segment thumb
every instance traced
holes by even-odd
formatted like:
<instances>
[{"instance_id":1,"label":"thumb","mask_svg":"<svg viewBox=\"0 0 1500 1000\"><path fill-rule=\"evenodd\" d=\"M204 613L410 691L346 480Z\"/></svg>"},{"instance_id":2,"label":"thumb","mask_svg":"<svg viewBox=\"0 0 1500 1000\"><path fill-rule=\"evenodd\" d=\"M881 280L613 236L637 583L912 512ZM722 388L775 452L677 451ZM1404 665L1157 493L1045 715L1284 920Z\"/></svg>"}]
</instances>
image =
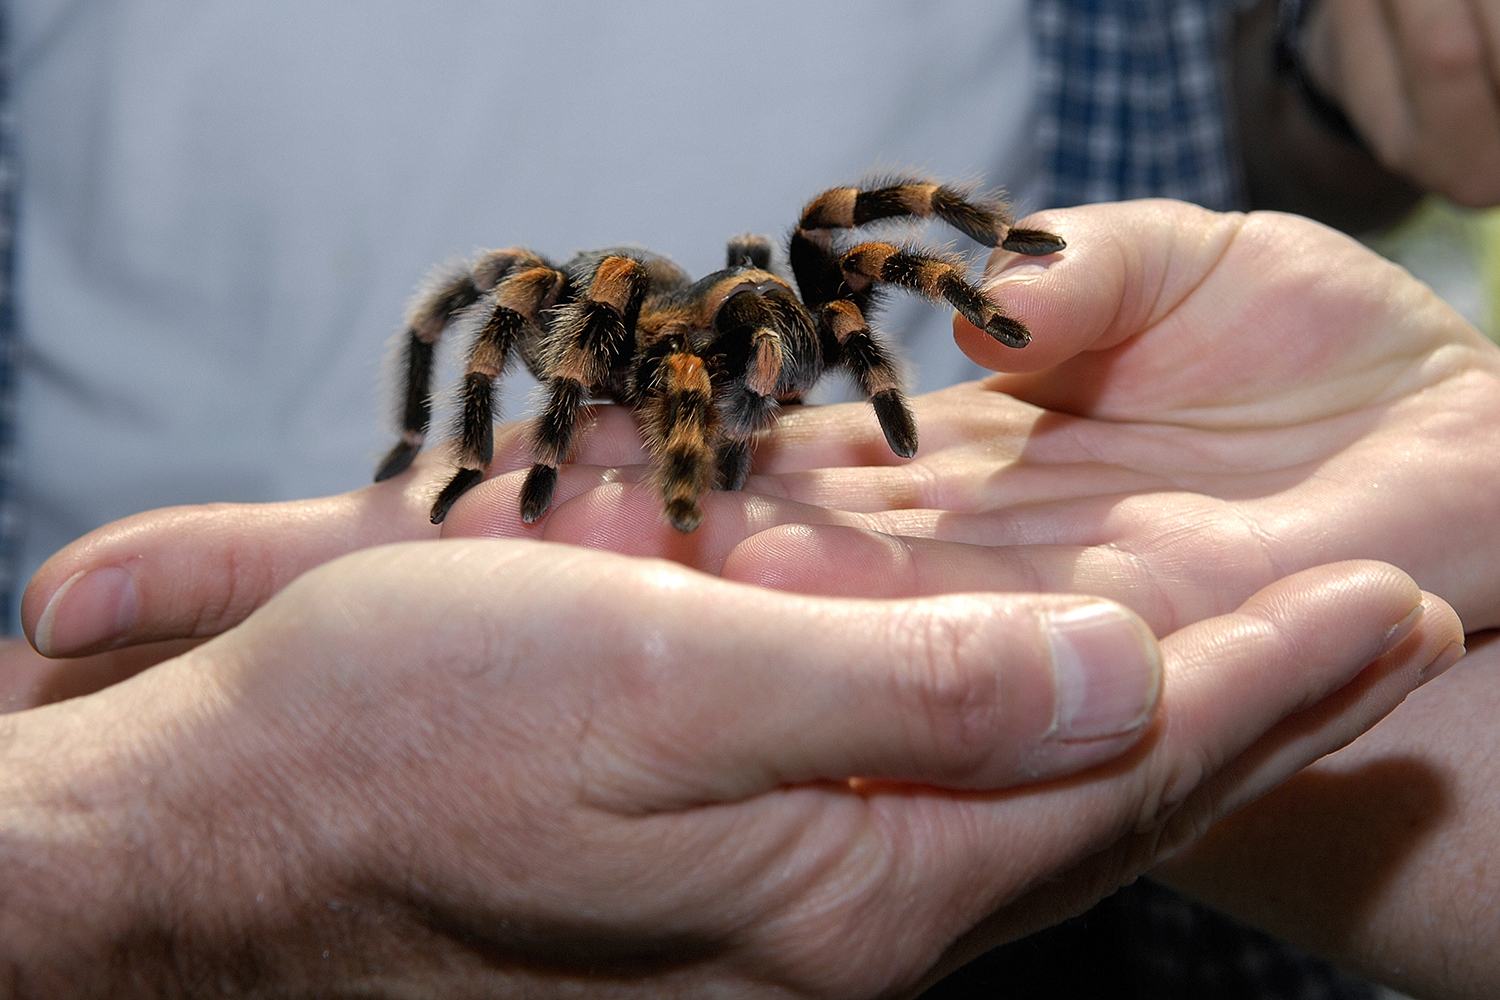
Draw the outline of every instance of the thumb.
<instances>
[{"instance_id":1,"label":"thumb","mask_svg":"<svg viewBox=\"0 0 1500 1000\"><path fill-rule=\"evenodd\" d=\"M413 480L400 487L374 486L352 493L310 500L256 504L220 504L149 511L103 526L53 555L29 582L22 600L22 627L36 649L46 656L78 656L141 643L212 636L234 626L303 572L348 552L378 544L437 535L425 516L426 496Z\"/></svg>"}]
</instances>

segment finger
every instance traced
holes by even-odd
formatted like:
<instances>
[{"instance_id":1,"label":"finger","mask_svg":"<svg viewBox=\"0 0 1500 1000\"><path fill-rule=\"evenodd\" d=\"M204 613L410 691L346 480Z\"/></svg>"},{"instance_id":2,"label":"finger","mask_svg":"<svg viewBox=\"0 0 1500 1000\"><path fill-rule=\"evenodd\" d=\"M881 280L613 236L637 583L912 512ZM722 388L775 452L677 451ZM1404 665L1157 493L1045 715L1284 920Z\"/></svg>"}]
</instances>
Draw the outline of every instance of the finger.
<instances>
[{"instance_id":1,"label":"finger","mask_svg":"<svg viewBox=\"0 0 1500 1000\"><path fill-rule=\"evenodd\" d=\"M1007 349L965 321L955 320L956 339L966 354L980 365L996 371L1033 372L1052 367L1083 351L1107 351L1163 318L1191 293L1220 259L1244 218L1214 213L1178 202L1146 201L1042 212L1022 224L1065 234L1069 247L1042 260L997 250L986 267L986 295L1008 314L1024 321L1034 335L1030 344L1022 350Z\"/></svg>"},{"instance_id":2,"label":"finger","mask_svg":"<svg viewBox=\"0 0 1500 1000\"><path fill-rule=\"evenodd\" d=\"M0 639L0 714L24 710L93 693L185 652L199 644L199 640L179 640L138 646L76 659L60 660L43 657L22 639Z\"/></svg>"},{"instance_id":3,"label":"finger","mask_svg":"<svg viewBox=\"0 0 1500 1000\"><path fill-rule=\"evenodd\" d=\"M629 407L599 403L581 407L570 457L572 461L582 464L608 467L643 464L648 461L637 422ZM534 443L533 420L526 419L496 426L491 474L497 474L530 467L534 461L533 450Z\"/></svg>"},{"instance_id":4,"label":"finger","mask_svg":"<svg viewBox=\"0 0 1500 1000\"><path fill-rule=\"evenodd\" d=\"M359 552L305 576L230 637L257 661L242 682L280 691L282 673L309 670L307 656L294 669L280 664L279 650L303 626L319 633L310 650L334 650L335 670L352 661L358 685L383 683L364 659L342 651L377 645L410 714L428 693L448 705L454 695L439 682L463 676L463 702L495 715L489 739L530 719L555 716L557 699L577 700L589 718L580 746L566 748L594 805L641 811L744 798L797 783L867 777L965 787L992 787L1076 770L1119 753L1144 729L1156 701L1160 670L1155 641L1139 619L1115 604L1071 596L963 596L891 602L798 597L721 581L668 563L551 545L470 539ZM429 661L444 666L415 691L405 673Z\"/></svg>"},{"instance_id":5,"label":"finger","mask_svg":"<svg viewBox=\"0 0 1500 1000\"><path fill-rule=\"evenodd\" d=\"M457 504L444 525L444 538L478 537L483 538L527 537L632 555L666 559L717 575L726 555L747 537L772 526L789 522L824 523L858 523L859 517L746 491L713 491L699 499L705 520L693 533L683 533L672 527L664 516L661 494L650 479L649 470L638 467L603 469L572 466L561 470L558 502L544 520L528 526L519 519L519 499L523 476L520 472L498 477L474 489Z\"/></svg>"},{"instance_id":6,"label":"finger","mask_svg":"<svg viewBox=\"0 0 1500 1000\"><path fill-rule=\"evenodd\" d=\"M1327 0L1314 6L1307 23L1305 52L1313 79L1334 98L1363 138L1369 143L1383 162L1392 166L1405 161L1418 139L1417 115L1403 69L1401 55L1385 0Z\"/></svg>"},{"instance_id":7,"label":"finger","mask_svg":"<svg viewBox=\"0 0 1500 1000\"><path fill-rule=\"evenodd\" d=\"M615 771L615 780L597 785L595 805L607 805L612 787L619 807L674 809L696 803L744 799L786 785L863 778L965 788L994 788L1071 773L1114 756L1134 742L1154 707L1159 670L1154 641L1140 620L1115 604L1070 596L958 596L895 602L798 598L701 580L690 594L680 594L670 622L650 615L635 619L641 634L625 640L626 648L650 647L678 669L651 671L660 682L636 693L632 705L654 705L648 755L632 754L622 773L617 754L643 730L640 717L594 718L601 772ZM632 601L642 596L638 583L631 585Z\"/></svg>"},{"instance_id":8,"label":"finger","mask_svg":"<svg viewBox=\"0 0 1500 1000\"><path fill-rule=\"evenodd\" d=\"M1328 726L1281 757L1260 777L1280 781L1347 741L1349 734L1395 706L1414 684L1427 656L1453 636L1450 618L1418 642L1411 639L1425 628L1421 594L1410 579L1387 565L1364 562L1320 567L1277 581L1235 612L1200 623L1163 641L1164 686L1156 720L1148 736L1124 755L1091 771L1051 785L994 796L924 796L901 789L872 788L866 796L872 824L892 857L881 883L893 903L920 886L943 883L945 874L957 869L976 887L968 917L950 915L958 931L986 914L997 914L957 945L954 954L975 952L1077 911L1147 869L1160 851L1234 803L1235 798L1212 784L1215 776L1282 724L1360 680L1370 661L1391 672L1393 683L1371 685L1369 702L1335 709L1348 717L1348 727ZM1018 902L1017 891L1027 886L1040 887Z\"/></svg>"},{"instance_id":9,"label":"finger","mask_svg":"<svg viewBox=\"0 0 1500 1000\"><path fill-rule=\"evenodd\" d=\"M1386 563L1352 561L1307 569L1263 588L1235 612L1191 625L1162 641L1165 677L1158 725L1147 742L1112 766L1121 787L1139 795L1140 812L1131 817L1129 829L1147 831L1142 845L1151 853L1134 864L1146 864L1174 840L1201 833L1208 823L1344 745L1398 705L1412 689L1450 664L1449 646L1463 637L1455 615L1420 591L1408 576ZM1168 840L1158 840L1159 822L1170 817L1174 823L1181 819Z\"/></svg>"},{"instance_id":10,"label":"finger","mask_svg":"<svg viewBox=\"0 0 1500 1000\"><path fill-rule=\"evenodd\" d=\"M1471 7L1477 20L1482 27L1482 36L1490 79L1500 88L1500 0L1471 0Z\"/></svg>"},{"instance_id":11,"label":"finger","mask_svg":"<svg viewBox=\"0 0 1500 1000\"><path fill-rule=\"evenodd\" d=\"M1014 278L1002 274L989 292L998 305L1038 311L1036 338L1028 349L1001 356L974 331L956 323L959 344L983 365L1022 374L994 375L986 384L1049 410L1108 419L1126 425L1136 421L1224 431L1303 425L1396 396L1416 357L1464 329L1429 291L1343 235L1295 217L1266 213L1220 216L1174 202L1132 202L1047 213L1043 222L1078 233L1060 259L1037 274L1022 267ZM1045 371L1035 368L1072 358ZM1054 344L1031 356L1038 344Z\"/></svg>"},{"instance_id":12,"label":"finger","mask_svg":"<svg viewBox=\"0 0 1500 1000\"><path fill-rule=\"evenodd\" d=\"M437 448L423 454L408 473L384 483L336 496L296 502L170 508L142 513L98 529L54 555L34 576L22 600L22 629L45 656L78 656L135 644L214 635L236 625L298 575L337 556L369 546L438 536L427 515L446 472L444 453ZM591 426L578 447L581 460L642 461L641 439L633 417L622 407L594 406L583 417ZM530 423L520 422L497 427L495 469L530 466ZM511 534L526 534L518 520Z\"/></svg>"},{"instance_id":13,"label":"finger","mask_svg":"<svg viewBox=\"0 0 1500 1000\"><path fill-rule=\"evenodd\" d=\"M383 484L340 496L297 502L168 508L136 515L100 528L55 554L33 577L22 599L22 624L33 645L46 656L76 656L128 645L214 635L236 625L302 572L352 550L392 541L434 537L437 531L427 520L424 510L431 500L416 477L399 484Z\"/></svg>"},{"instance_id":14,"label":"finger","mask_svg":"<svg viewBox=\"0 0 1500 1000\"><path fill-rule=\"evenodd\" d=\"M787 407L774 430L755 443L753 472L762 476L829 468L860 468L894 470L908 467L908 461L893 454L868 403ZM919 429L918 461L960 446L983 450L991 460L1002 454L1017 455L1028 445L1042 410L972 382L916 397L910 401Z\"/></svg>"},{"instance_id":15,"label":"finger","mask_svg":"<svg viewBox=\"0 0 1500 1000\"><path fill-rule=\"evenodd\" d=\"M1183 816L1184 828L1175 834L1185 840L1194 839L1217 819L1244 806L1272 790L1311 760L1348 745L1378 722L1417 687L1444 673L1464 655L1464 629L1457 615L1447 603L1425 591L1409 633L1387 638L1387 651L1374 660L1360 675L1314 706L1282 721L1225 769L1203 790L1205 816Z\"/></svg>"},{"instance_id":16,"label":"finger","mask_svg":"<svg viewBox=\"0 0 1500 1000\"><path fill-rule=\"evenodd\" d=\"M1063 605L1033 595L967 596L899 602L805 600L787 605L765 591L715 593L723 584L698 588L682 610L696 625L678 636L689 644L716 636L685 658L696 662L697 694L677 689L651 691L674 721L688 724L683 750L702 762L709 785L689 794L737 798L789 783L856 776L968 788L999 788L1049 764L1045 734L1062 725L1053 714L1075 699L1058 686L1059 649L1096 651L1083 657L1091 686L1103 671L1126 668L1127 684L1112 680L1101 690L1138 692L1150 645L1134 616L1120 617L1113 604ZM1164 643L1175 715L1166 718L1143 772L1143 808L1138 821L1168 813L1209 776L1284 719L1342 688L1415 624L1422 597L1411 579L1387 564L1358 562L1308 570L1264 589L1236 612L1187 628ZM1260 773L1287 778L1299 752L1329 752L1347 731L1323 729ZM1108 721L1071 731L1070 745L1085 735L1126 731L1133 697L1109 702ZM1399 701L1383 688L1374 702L1382 714ZM705 711L699 699L704 691L718 692ZM752 640L744 631L745 616L757 622ZM1080 641L1068 629L1087 621ZM683 773L688 762L655 771ZM725 658L726 646L749 655ZM1415 684L1415 670L1399 683Z\"/></svg>"},{"instance_id":17,"label":"finger","mask_svg":"<svg viewBox=\"0 0 1500 1000\"><path fill-rule=\"evenodd\" d=\"M1379 716L1387 712L1417 684L1417 675L1439 651L1424 642L1416 649L1400 649L1400 645L1422 621L1423 595L1409 576L1387 563L1355 561L1308 569L1260 590L1234 614L1187 627L1162 642L1169 657L1175 703L1191 721L1172 736L1198 748L1206 755L1172 775L1163 789L1163 804L1170 807L1184 800L1187 786L1197 787L1207 775L1239 756L1284 719L1303 712L1355 680L1369 666L1391 653L1411 672L1402 680L1400 692L1379 704ZM1266 780L1281 781L1317 757L1341 747L1350 730L1334 728L1275 761ZM1231 700L1262 701L1264 711L1247 717ZM1222 644L1231 633L1238 653L1227 665ZM1258 671L1248 666L1259 656L1271 665ZM1421 663L1410 663L1411 653L1431 652ZM1360 713L1356 725L1371 721L1367 713ZM1233 681L1225 675L1239 669L1244 673Z\"/></svg>"},{"instance_id":18,"label":"finger","mask_svg":"<svg viewBox=\"0 0 1500 1000\"><path fill-rule=\"evenodd\" d=\"M457 500L442 524L441 536L447 538L478 537L543 539L552 516L575 497L611 483L640 483L650 478L650 470L642 465L606 466L570 462L560 468L552 504L536 522L528 523L521 518L521 492L529 471L529 466L493 476L470 489Z\"/></svg>"},{"instance_id":19,"label":"finger","mask_svg":"<svg viewBox=\"0 0 1500 1000\"><path fill-rule=\"evenodd\" d=\"M1396 149L1390 165L1463 204L1481 206L1493 203L1500 194L1500 107L1486 43L1486 31L1471 0L1388 0L1386 12L1400 54L1401 70L1416 129L1407 144Z\"/></svg>"},{"instance_id":20,"label":"finger","mask_svg":"<svg viewBox=\"0 0 1500 1000\"><path fill-rule=\"evenodd\" d=\"M918 511L863 517L864 525L786 524L751 535L726 555L719 570L724 577L771 588L811 594L897 597L981 590L1086 593L1118 601L1138 613L1159 636L1206 617L1227 613L1281 574L1256 542L1254 529L1244 518L1215 516L1215 502L1201 497L1172 511L1172 517L1150 519L1145 500L1109 498L1087 511L1084 505L1064 505L1067 511L1021 510L973 517ZM1230 565L1202 558L1202 552L1240 552ZM1147 518L1144 529L1130 526L1135 506ZM916 523L920 514L930 515L929 524Z\"/></svg>"}]
</instances>

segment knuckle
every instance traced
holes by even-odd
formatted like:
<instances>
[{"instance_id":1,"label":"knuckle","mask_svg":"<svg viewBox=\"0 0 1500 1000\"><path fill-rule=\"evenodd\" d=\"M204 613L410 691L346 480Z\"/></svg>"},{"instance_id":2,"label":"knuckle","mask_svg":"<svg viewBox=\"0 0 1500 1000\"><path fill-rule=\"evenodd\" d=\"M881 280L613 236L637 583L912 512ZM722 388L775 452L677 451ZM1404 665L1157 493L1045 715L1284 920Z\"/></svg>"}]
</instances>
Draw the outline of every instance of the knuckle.
<instances>
[{"instance_id":1,"label":"knuckle","mask_svg":"<svg viewBox=\"0 0 1500 1000\"><path fill-rule=\"evenodd\" d=\"M1484 73L1484 50L1475 24L1468 16L1441 21L1412 41L1414 56L1430 75L1439 80L1460 80Z\"/></svg>"},{"instance_id":2,"label":"knuckle","mask_svg":"<svg viewBox=\"0 0 1500 1000\"><path fill-rule=\"evenodd\" d=\"M995 746L1003 709L1000 676L993 666L993 648L987 617L950 603L908 615L898 626L906 637L909 669L903 673L907 687L905 700L917 714L921 728L911 733L916 752L927 758L943 778L956 779L972 775L986 764Z\"/></svg>"},{"instance_id":3,"label":"knuckle","mask_svg":"<svg viewBox=\"0 0 1500 1000\"><path fill-rule=\"evenodd\" d=\"M1485 208L1500 203L1500 154L1487 150L1482 162L1455 173L1445 194L1453 201L1462 206L1472 208Z\"/></svg>"}]
</instances>

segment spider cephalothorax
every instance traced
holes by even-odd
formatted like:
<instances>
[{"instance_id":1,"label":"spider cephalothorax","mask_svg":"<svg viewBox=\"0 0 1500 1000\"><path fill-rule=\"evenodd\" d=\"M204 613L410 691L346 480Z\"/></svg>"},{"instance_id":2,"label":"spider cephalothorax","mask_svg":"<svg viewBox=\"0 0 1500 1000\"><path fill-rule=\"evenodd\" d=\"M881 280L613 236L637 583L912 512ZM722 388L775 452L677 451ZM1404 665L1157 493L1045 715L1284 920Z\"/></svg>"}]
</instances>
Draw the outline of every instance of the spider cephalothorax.
<instances>
[{"instance_id":1,"label":"spider cephalothorax","mask_svg":"<svg viewBox=\"0 0 1500 1000\"><path fill-rule=\"evenodd\" d=\"M831 188L808 204L790 238L787 254L797 290L772 269L772 243L751 235L729 241L727 267L694 282L667 258L633 247L582 252L560 267L523 248L491 251L438 281L414 306L406 340L403 436L376 471L377 482L404 471L422 446L429 425L432 354L441 332L461 313L476 312L482 322L469 354L456 435L458 470L433 502L431 520L440 523L459 496L483 479L492 460L493 383L517 352L546 389L548 405L535 422L534 461L521 494L521 517L532 523L548 509L576 429L578 409L592 398L608 398L636 409L671 524L686 533L702 522L698 499L711 488L739 489L749 472L751 437L774 422L779 405L799 401L829 369L844 366L869 399L892 451L906 458L916 454L917 432L890 354L867 321L881 288L893 285L950 305L1001 343L1020 348L1031 338L1023 324L1000 313L966 277L965 259L917 247L867 241L841 250L835 234L881 220L938 217L980 243L1030 255L1050 254L1065 246L1051 233L1013 228L1004 206L928 180L898 177L860 188Z\"/></svg>"}]
</instances>

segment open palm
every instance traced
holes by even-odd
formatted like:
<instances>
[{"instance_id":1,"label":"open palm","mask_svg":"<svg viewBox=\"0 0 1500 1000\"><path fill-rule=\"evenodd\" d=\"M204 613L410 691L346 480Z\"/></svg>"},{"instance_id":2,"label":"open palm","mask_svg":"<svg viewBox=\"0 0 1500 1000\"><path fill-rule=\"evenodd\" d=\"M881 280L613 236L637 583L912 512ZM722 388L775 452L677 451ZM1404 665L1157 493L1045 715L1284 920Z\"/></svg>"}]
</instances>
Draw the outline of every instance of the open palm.
<instances>
[{"instance_id":1,"label":"open palm","mask_svg":"<svg viewBox=\"0 0 1500 1000\"><path fill-rule=\"evenodd\" d=\"M1011 371L917 400L922 442L915 460L899 464L885 449L874 421L858 406L790 411L760 454L749 498L715 494L713 515L697 535L681 538L658 525L649 490L617 472L578 470L599 477L553 516L546 537L643 553L667 553L731 577L810 592L893 596L973 589L1087 592L1122 600L1163 633L1238 605L1247 595L1290 572L1339 559L1365 557L1392 562L1453 603L1472 630L1500 621L1500 353L1419 282L1332 231L1291 215L1220 216L1171 202L1140 202L1045 214L1045 224L1069 235L1070 249L1044 266L1018 259L991 292L1037 333L1025 351L1008 351L958 320L958 342L980 363ZM510 534L514 486L502 478L452 525L459 532Z\"/></svg>"}]
</instances>

